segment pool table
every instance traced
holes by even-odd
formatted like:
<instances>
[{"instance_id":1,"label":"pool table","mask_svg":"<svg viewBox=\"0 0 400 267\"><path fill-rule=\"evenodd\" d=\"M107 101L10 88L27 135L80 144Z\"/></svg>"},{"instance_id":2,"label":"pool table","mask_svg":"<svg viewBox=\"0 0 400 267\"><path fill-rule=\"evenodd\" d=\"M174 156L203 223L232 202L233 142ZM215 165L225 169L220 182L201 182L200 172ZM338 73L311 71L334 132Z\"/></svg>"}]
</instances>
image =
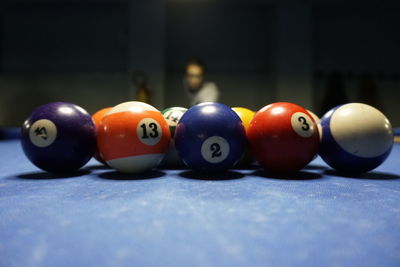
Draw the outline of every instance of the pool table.
<instances>
[{"instance_id":1,"label":"pool table","mask_svg":"<svg viewBox=\"0 0 400 267\"><path fill-rule=\"evenodd\" d=\"M0 142L0 266L231 266L400 266L400 144L395 144L391 154L385 163L372 172L355 176L345 176L329 168L321 159L317 158L303 170L292 175L277 176L266 173L254 166L246 169L236 169L216 175L195 173L187 169L158 169L136 176L120 174L92 160L78 172L67 176L58 176L45 173L33 166L24 156L18 139L11 138Z\"/></svg>"}]
</instances>

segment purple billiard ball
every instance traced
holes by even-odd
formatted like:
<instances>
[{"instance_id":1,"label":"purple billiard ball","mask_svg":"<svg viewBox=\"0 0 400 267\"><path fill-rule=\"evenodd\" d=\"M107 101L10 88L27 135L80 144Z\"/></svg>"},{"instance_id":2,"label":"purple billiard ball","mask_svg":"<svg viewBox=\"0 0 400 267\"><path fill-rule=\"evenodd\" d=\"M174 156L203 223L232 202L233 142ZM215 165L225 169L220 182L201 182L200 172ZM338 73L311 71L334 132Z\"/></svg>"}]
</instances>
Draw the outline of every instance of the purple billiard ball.
<instances>
[{"instance_id":1,"label":"purple billiard ball","mask_svg":"<svg viewBox=\"0 0 400 267\"><path fill-rule=\"evenodd\" d=\"M88 162L91 158L96 150L96 135L95 126L89 113L79 106L70 103L60 102L53 102L37 107L23 123L21 130L21 142L24 153L31 162L39 168L52 173L66 173L76 171Z\"/></svg>"}]
</instances>

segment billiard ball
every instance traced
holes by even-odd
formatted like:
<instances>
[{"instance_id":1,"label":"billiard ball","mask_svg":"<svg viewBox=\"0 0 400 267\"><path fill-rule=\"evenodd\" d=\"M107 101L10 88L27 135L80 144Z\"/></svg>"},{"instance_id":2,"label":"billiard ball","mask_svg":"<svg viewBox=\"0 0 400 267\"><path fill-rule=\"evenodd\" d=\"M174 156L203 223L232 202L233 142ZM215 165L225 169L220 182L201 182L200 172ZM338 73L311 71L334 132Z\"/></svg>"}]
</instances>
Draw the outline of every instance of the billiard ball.
<instances>
[{"instance_id":1,"label":"billiard ball","mask_svg":"<svg viewBox=\"0 0 400 267\"><path fill-rule=\"evenodd\" d=\"M310 114L317 126L317 129L319 134L320 142L322 137L322 136L321 119L313 112L307 109L306 109L309 114ZM314 157L314 159L318 157L318 152Z\"/></svg>"},{"instance_id":2,"label":"billiard ball","mask_svg":"<svg viewBox=\"0 0 400 267\"><path fill-rule=\"evenodd\" d=\"M249 109L242 107L233 107L232 110L234 110L237 115L239 116L242 121L243 125L243 127L244 125L246 132L249 126L251 121L255 114L255 112Z\"/></svg>"},{"instance_id":3,"label":"billiard ball","mask_svg":"<svg viewBox=\"0 0 400 267\"><path fill-rule=\"evenodd\" d=\"M399 143L400 143L400 129L396 128L398 129L394 129L394 142Z\"/></svg>"},{"instance_id":4,"label":"billiard ball","mask_svg":"<svg viewBox=\"0 0 400 267\"><path fill-rule=\"evenodd\" d=\"M110 111L113 108L111 107L106 107L108 108L104 108L100 110L99 110L92 115L93 122L95 123L96 129L97 129L100 122L106 113ZM97 150L95 154L94 153L94 158L98 161L104 164L106 164L104 160L101 156Z\"/></svg>"},{"instance_id":5,"label":"billiard ball","mask_svg":"<svg viewBox=\"0 0 400 267\"><path fill-rule=\"evenodd\" d=\"M314 157L317 153L319 145L319 136L317 127L311 116L304 108L292 103L279 102L265 106L256 113L249 126L247 133L251 149L256 159L265 170L278 173L293 172L301 169L307 165Z\"/></svg>"},{"instance_id":6,"label":"billiard ball","mask_svg":"<svg viewBox=\"0 0 400 267\"><path fill-rule=\"evenodd\" d=\"M53 102L37 107L23 123L21 130L21 142L24 153L31 162L39 168L52 173L64 173L76 171L88 162L95 152L96 148L96 135L95 126L90 115L82 108L74 104L62 102Z\"/></svg>"},{"instance_id":7,"label":"billiard ball","mask_svg":"<svg viewBox=\"0 0 400 267\"><path fill-rule=\"evenodd\" d=\"M205 102L194 106L185 112L181 118L175 130L175 144L179 155L186 165L196 171L221 171L226 170L232 167L238 162L242 155L246 146L246 136L244 126L238 115L229 107L221 103Z\"/></svg>"},{"instance_id":8,"label":"billiard ball","mask_svg":"<svg viewBox=\"0 0 400 267\"><path fill-rule=\"evenodd\" d=\"M307 109L306 110L316 123L320 123L321 120L320 119L315 113Z\"/></svg>"},{"instance_id":9,"label":"billiard ball","mask_svg":"<svg viewBox=\"0 0 400 267\"><path fill-rule=\"evenodd\" d=\"M233 106L232 111L233 109L240 118L241 119L247 133L247 131L251 121L254 116L255 112L249 109L242 107L234 107ZM254 158L250 151L250 150L247 144L246 146L245 153L244 153L242 158L239 162L238 165L243 167L249 165L254 162Z\"/></svg>"},{"instance_id":10,"label":"billiard ball","mask_svg":"<svg viewBox=\"0 0 400 267\"><path fill-rule=\"evenodd\" d=\"M320 155L325 162L333 168L339 171L351 173L360 173L369 171L379 166L387 158L391 151L393 144L393 133L391 124L384 114L372 106L360 103L350 103L335 107L326 113L321 119L322 133L322 137L320 151Z\"/></svg>"},{"instance_id":11,"label":"billiard ball","mask_svg":"<svg viewBox=\"0 0 400 267\"><path fill-rule=\"evenodd\" d=\"M121 172L134 174L146 171L151 169L159 164L164 156L169 146L170 138L170 132L166 121L161 113L157 109L150 105L142 102L134 101L122 103L114 107L103 117L98 128L97 144L100 154L109 166Z\"/></svg>"},{"instance_id":12,"label":"billiard ball","mask_svg":"<svg viewBox=\"0 0 400 267\"><path fill-rule=\"evenodd\" d=\"M182 107L173 107L162 110L162 113L167 122L168 123L171 135L171 140L169 148L163 160L163 164L167 166L179 166L183 165L183 163L176 150L175 145L174 137L176 126L178 123L183 114L187 111L187 109Z\"/></svg>"},{"instance_id":13,"label":"billiard ball","mask_svg":"<svg viewBox=\"0 0 400 267\"><path fill-rule=\"evenodd\" d=\"M307 111L311 116L314 120L314 121L317 125L317 128L319 132L320 140L322 136L321 122L321 119L313 112L307 109L306 109Z\"/></svg>"}]
</instances>

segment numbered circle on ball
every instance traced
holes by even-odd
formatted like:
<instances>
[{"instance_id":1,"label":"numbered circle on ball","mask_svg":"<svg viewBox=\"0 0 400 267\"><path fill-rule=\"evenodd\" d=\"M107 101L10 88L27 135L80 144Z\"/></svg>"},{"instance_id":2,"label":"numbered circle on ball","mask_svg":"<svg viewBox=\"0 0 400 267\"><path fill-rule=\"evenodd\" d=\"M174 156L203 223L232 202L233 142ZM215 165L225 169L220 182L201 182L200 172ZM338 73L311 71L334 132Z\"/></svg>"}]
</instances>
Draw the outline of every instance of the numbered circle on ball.
<instances>
[{"instance_id":1,"label":"numbered circle on ball","mask_svg":"<svg viewBox=\"0 0 400 267\"><path fill-rule=\"evenodd\" d=\"M184 113L184 111L180 110L175 110L171 109L173 110L169 110L163 114L164 117L167 121L170 127L171 126L176 126L178 123L180 119Z\"/></svg>"},{"instance_id":2,"label":"numbered circle on ball","mask_svg":"<svg viewBox=\"0 0 400 267\"><path fill-rule=\"evenodd\" d=\"M35 146L42 147L46 147L51 145L55 140L57 136L57 129L55 125L52 121L46 119L42 119L33 123L30 128L29 132L29 136L30 140Z\"/></svg>"},{"instance_id":3,"label":"numbered circle on ball","mask_svg":"<svg viewBox=\"0 0 400 267\"><path fill-rule=\"evenodd\" d=\"M310 117L306 114L302 112L297 112L292 115L291 120L291 124L294 131L299 135L306 138L313 136L314 132L314 123Z\"/></svg>"},{"instance_id":4,"label":"numbered circle on ball","mask_svg":"<svg viewBox=\"0 0 400 267\"><path fill-rule=\"evenodd\" d=\"M136 131L137 131L137 135L139 139L142 143L150 146L155 145L159 142L162 136L162 129L159 123L155 120L151 118L147 118L143 119L138 123Z\"/></svg>"},{"instance_id":5,"label":"numbered circle on ball","mask_svg":"<svg viewBox=\"0 0 400 267\"><path fill-rule=\"evenodd\" d=\"M227 158L229 154L230 148L229 144L225 138L218 136L213 136L208 138L203 142L201 149L201 153L203 158L207 161L211 163L217 163L221 162Z\"/></svg>"}]
</instances>

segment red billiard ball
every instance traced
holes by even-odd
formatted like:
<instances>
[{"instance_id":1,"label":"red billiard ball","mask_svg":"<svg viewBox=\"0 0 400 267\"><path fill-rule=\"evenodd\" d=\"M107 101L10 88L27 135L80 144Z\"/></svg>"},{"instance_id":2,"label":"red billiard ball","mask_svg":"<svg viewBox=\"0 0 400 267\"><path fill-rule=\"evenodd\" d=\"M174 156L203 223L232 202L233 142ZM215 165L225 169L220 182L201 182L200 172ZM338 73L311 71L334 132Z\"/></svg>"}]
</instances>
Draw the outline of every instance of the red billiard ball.
<instances>
[{"instance_id":1,"label":"red billiard ball","mask_svg":"<svg viewBox=\"0 0 400 267\"><path fill-rule=\"evenodd\" d=\"M97 143L100 154L109 166L125 173L137 173L149 170L158 165L164 156L169 146L170 140L170 132L166 121L160 111L152 106L142 102L132 101L119 104L111 109L102 119L97 131Z\"/></svg>"},{"instance_id":2,"label":"red billiard ball","mask_svg":"<svg viewBox=\"0 0 400 267\"><path fill-rule=\"evenodd\" d=\"M113 107L106 107L108 108L104 108L100 110L99 110L92 115L92 119L96 127L96 133L102 119L112 108ZM106 164L104 160L101 156L97 150L95 154L94 153L94 158L98 161L104 164Z\"/></svg>"},{"instance_id":3,"label":"red billiard ball","mask_svg":"<svg viewBox=\"0 0 400 267\"><path fill-rule=\"evenodd\" d=\"M251 149L256 159L265 170L272 172L291 172L299 170L306 166L314 157L317 154L319 145L319 135L316 123L305 109L295 104L283 102L279 102L265 106L256 113L251 122L247 133Z\"/></svg>"}]
</instances>

